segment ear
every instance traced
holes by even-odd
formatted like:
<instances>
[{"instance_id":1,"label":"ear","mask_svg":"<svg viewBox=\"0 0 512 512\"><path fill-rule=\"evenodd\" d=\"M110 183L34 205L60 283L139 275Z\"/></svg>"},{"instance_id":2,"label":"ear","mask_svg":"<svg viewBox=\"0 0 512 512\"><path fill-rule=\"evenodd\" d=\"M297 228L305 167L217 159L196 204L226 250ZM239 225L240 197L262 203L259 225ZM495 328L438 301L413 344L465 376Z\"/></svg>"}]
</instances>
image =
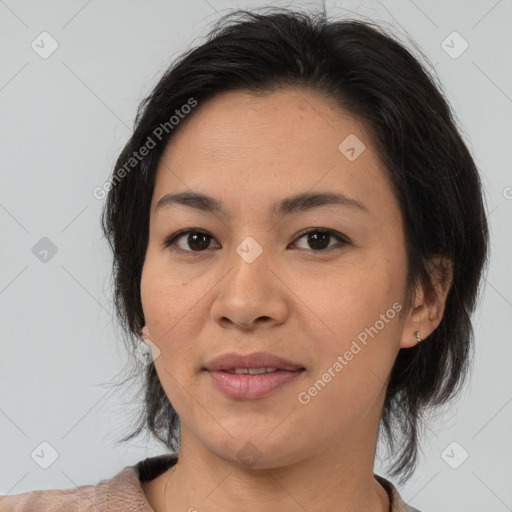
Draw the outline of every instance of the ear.
<instances>
[{"instance_id":1,"label":"ear","mask_svg":"<svg viewBox=\"0 0 512 512\"><path fill-rule=\"evenodd\" d=\"M159 356L160 356L161 352L157 345L151 340L149 330L148 328L145 324L141 330L141 337L144 343L149 346L151 353L152 360L154 363Z\"/></svg>"},{"instance_id":2,"label":"ear","mask_svg":"<svg viewBox=\"0 0 512 512\"><path fill-rule=\"evenodd\" d=\"M144 325L141 331L141 338L146 339L146 338L150 338L149 330L146 325Z\"/></svg>"},{"instance_id":3,"label":"ear","mask_svg":"<svg viewBox=\"0 0 512 512\"><path fill-rule=\"evenodd\" d=\"M400 346L402 348L409 348L424 340L437 328L441 321L444 313L447 297L452 283L453 275L453 265L452 261L445 257L434 257L426 264L430 286L420 280L415 287L413 299L411 307L407 314L404 324Z\"/></svg>"}]
</instances>

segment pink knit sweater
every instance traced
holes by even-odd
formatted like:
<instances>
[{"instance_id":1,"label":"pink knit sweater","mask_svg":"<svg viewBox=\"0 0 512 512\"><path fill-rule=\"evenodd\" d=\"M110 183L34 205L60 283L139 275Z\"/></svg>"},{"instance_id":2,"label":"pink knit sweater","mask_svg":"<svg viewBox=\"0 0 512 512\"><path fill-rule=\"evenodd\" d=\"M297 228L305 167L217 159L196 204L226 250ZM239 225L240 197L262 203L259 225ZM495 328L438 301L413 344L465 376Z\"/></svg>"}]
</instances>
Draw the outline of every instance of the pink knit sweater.
<instances>
[{"instance_id":1,"label":"pink knit sweater","mask_svg":"<svg viewBox=\"0 0 512 512\"><path fill-rule=\"evenodd\" d=\"M155 478L177 462L177 456L173 454L147 458L132 466L127 466L111 479L105 479L94 485L85 485L72 489L36 490L14 495L0 496L0 512L34 512L38 511L67 512L154 512L145 495L141 483ZM375 474L376 479L384 486L390 497L391 505L390 512L420 512L415 509L406 505L402 500L394 486L387 480Z\"/></svg>"}]
</instances>

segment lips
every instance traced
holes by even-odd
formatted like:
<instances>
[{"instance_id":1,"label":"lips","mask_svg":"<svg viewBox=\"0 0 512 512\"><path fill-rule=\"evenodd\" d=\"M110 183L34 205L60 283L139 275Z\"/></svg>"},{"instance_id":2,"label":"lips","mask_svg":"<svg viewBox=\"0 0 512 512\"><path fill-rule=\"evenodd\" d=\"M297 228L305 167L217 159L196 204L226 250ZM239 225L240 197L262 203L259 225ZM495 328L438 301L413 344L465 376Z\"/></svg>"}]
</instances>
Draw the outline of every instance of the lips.
<instances>
[{"instance_id":1,"label":"lips","mask_svg":"<svg viewBox=\"0 0 512 512\"><path fill-rule=\"evenodd\" d=\"M292 371L303 370L303 366L290 361L278 356L264 352L258 352L249 354L227 353L222 355L214 359L206 364L204 369L210 371L233 371L237 369L251 369L266 368L280 370Z\"/></svg>"},{"instance_id":2,"label":"lips","mask_svg":"<svg viewBox=\"0 0 512 512\"><path fill-rule=\"evenodd\" d=\"M244 400L251 400L264 398L273 392L298 378L305 372L305 367L285 359L268 353L259 352L250 354L241 354L231 353L222 355L209 362L204 369L209 376L215 388L231 399Z\"/></svg>"}]
</instances>

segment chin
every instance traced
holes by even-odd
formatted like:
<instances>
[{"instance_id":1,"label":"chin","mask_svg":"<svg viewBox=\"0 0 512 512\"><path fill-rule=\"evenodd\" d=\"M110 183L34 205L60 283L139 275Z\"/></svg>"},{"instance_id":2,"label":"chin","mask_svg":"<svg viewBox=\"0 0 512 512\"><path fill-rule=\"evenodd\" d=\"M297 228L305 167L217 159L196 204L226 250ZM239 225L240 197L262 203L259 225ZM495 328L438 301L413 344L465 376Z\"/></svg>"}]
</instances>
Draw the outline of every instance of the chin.
<instances>
[{"instance_id":1,"label":"chin","mask_svg":"<svg viewBox=\"0 0 512 512\"><path fill-rule=\"evenodd\" d=\"M304 457L304 449L296 444L290 437L284 438L280 436L275 432L273 436L269 436L269 432L263 432L259 435L254 433L254 429L236 433L232 433L232 437L223 431L222 439L209 440L206 445L211 452L228 463L249 469L268 469L277 468L294 464Z\"/></svg>"}]
</instances>

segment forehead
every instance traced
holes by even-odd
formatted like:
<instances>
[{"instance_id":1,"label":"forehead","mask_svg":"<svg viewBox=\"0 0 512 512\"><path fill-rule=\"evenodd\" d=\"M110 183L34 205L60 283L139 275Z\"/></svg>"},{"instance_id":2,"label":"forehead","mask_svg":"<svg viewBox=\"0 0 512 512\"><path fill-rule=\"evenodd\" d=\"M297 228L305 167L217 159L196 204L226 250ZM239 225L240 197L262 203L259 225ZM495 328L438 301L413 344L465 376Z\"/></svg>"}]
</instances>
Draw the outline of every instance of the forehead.
<instances>
[{"instance_id":1,"label":"forehead","mask_svg":"<svg viewBox=\"0 0 512 512\"><path fill-rule=\"evenodd\" d=\"M192 190L219 197L229 196L256 205L262 201L274 202L287 190L287 195L317 188L335 190L363 200L392 193L377 155L373 148L363 124L340 108L332 99L310 90L298 88L292 88L259 95L246 91L237 91L222 93L198 105L169 142L161 158L157 172L153 208L162 195L171 192Z\"/></svg>"},{"instance_id":2,"label":"forehead","mask_svg":"<svg viewBox=\"0 0 512 512\"><path fill-rule=\"evenodd\" d=\"M270 151L273 158L291 158L290 150L296 155L309 154L314 146L316 160L325 154L325 159L332 158L333 154L338 156L337 142L356 130L365 139L363 125L336 105L333 99L311 90L296 87L264 93L252 93L248 91L234 91L221 93L207 100L203 104L199 103L183 126L170 141L167 149L175 153L176 145L181 150L191 149L192 146L200 150L186 159L217 156L223 159L230 159L234 153L244 153L249 157L249 151L253 161L267 158ZM308 142L305 148L301 142Z\"/></svg>"}]
</instances>

